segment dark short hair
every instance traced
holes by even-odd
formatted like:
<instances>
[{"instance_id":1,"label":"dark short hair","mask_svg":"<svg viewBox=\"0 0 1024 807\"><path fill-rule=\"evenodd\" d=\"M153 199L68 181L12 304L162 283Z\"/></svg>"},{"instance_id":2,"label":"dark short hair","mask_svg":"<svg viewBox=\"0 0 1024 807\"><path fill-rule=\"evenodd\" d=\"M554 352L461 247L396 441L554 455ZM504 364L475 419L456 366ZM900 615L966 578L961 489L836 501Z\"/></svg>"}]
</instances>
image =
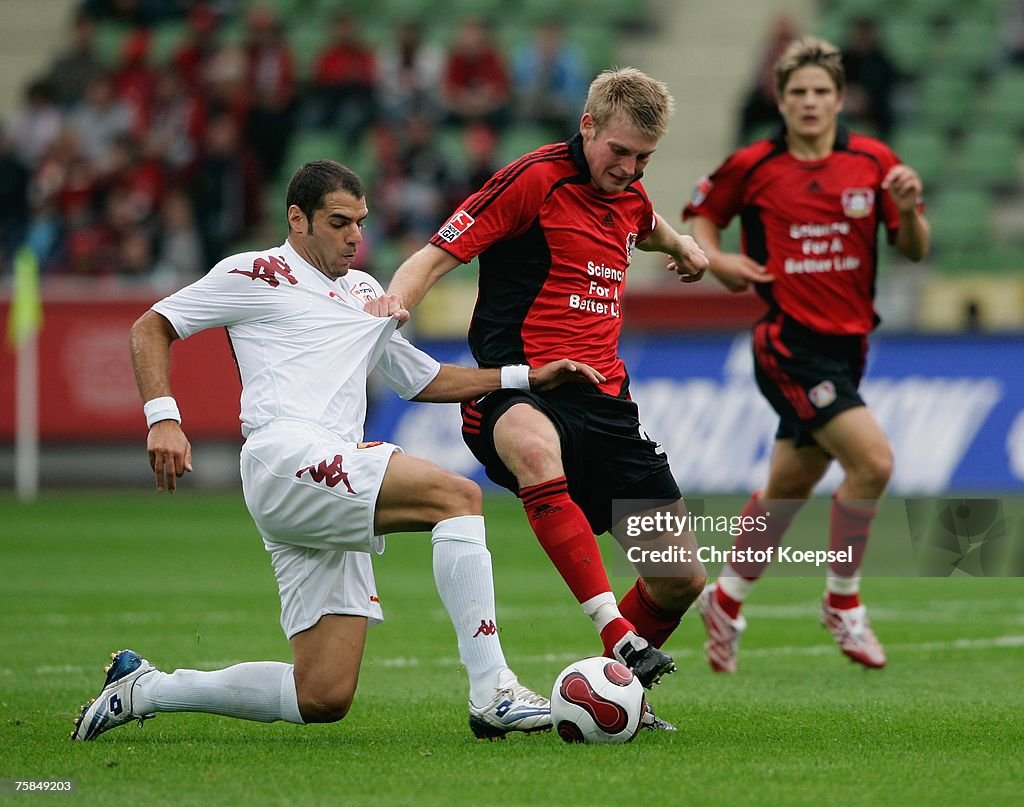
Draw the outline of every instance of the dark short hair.
<instances>
[{"instance_id":1,"label":"dark short hair","mask_svg":"<svg viewBox=\"0 0 1024 807\"><path fill-rule=\"evenodd\" d=\"M330 193L341 190L350 194L357 199L363 199L365 195L365 187L360 177L350 169L333 160L319 160L305 164L297 170L290 180L286 194L286 210L295 204L311 223L315 211L323 206L325 197Z\"/></svg>"}]
</instances>

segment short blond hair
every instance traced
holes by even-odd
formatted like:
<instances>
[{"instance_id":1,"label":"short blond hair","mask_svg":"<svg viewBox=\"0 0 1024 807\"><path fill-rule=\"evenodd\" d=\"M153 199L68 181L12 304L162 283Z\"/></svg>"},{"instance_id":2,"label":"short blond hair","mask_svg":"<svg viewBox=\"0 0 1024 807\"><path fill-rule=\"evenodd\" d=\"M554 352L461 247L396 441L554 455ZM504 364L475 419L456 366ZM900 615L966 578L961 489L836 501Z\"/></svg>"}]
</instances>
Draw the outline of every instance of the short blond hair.
<instances>
[{"instance_id":1,"label":"short blond hair","mask_svg":"<svg viewBox=\"0 0 1024 807\"><path fill-rule=\"evenodd\" d=\"M815 37L804 37L791 43L777 61L774 70L776 96L781 99L792 73L805 66L817 66L823 68L830 76L838 91L843 91L845 84L845 73L839 48L826 40Z\"/></svg>"},{"instance_id":2,"label":"short blond hair","mask_svg":"<svg viewBox=\"0 0 1024 807\"><path fill-rule=\"evenodd\" d=\"M645 136L659 141L667 130L669 120L674 110L674 101L665 83L651 78L641 71L631 67L606 70L599 74L590 85L584 112L590 114L599 130L619 115L631 123Z\"/></svg>"}]
</instances>

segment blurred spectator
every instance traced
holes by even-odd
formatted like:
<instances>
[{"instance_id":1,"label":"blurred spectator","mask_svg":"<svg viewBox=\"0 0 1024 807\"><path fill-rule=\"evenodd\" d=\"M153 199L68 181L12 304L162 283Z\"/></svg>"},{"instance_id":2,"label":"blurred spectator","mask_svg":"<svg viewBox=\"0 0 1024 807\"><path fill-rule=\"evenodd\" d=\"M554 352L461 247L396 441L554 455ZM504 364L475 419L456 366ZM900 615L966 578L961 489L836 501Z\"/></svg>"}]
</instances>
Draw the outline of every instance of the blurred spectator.
<instances>
[{"instance_id":1,"label":"blurred spectator","mask_svg":"<svg viewBox=\"0 0 1024 807\"><path fill-rule=\"evenodd\" d=\"M774 67L778 59L789 44L799 36L799 30L793 19L787 14L782 14L773 21L770 33L759 58L754 85L748 93L742 107L738 138L740 144L746 143L756 136L763 135L763 129L772 124L781 124L775 93L774 74Z\"/></svg>"},{"instance_id":2,"label":"blurred spectator","mask_svg":"<svg viewBox=\"0 0 1024 807\"><path fill-rule=\"evenodd\" d=\"M225 114L230 116L239 133L246 133L252 102L251 89L248 82L248 58L244 49L237 45L227 45L220 49L209 63L206 76L205 93L210 115ZM241 145L248 146L243 139Z\"/></svg>"},{"instance_id":3,"label":"blurred spectator","mask_svg":"<svg viewBox=\"0 0 1024 807\"><path fill-rule=\"evenodd\" d=\"M220 50L218 31L219 22L216 14L211 7L204 3L198 3L189 10L187 18L186 39L172 55L171 63L182 79L186 87L192 92L202 92L209 66Z\"/></svg>"},{"instance_id":4,"label":"blurred spectator","mask_svg":"<svg viewBox=\"0 0 1024 807\"><path fill-rule=\"evenodd\" d=\"M155 273L157 279L170 285L183 285L195 279L207 269L203 252L202 242L196 226L192 203L186 194L180 191L171 191L165 197L160 213L160 225L158 249Z\"/></svg>"},{"instance_id":5,"label":"blurred spectator","mask_svg":"<svg viewBox=\"0 0 1024 807\"><path fill-rule=\"evenodd\" d=\"M142 228L135 228L127 231L120 236L117 243L116 264L116 272L122 280L150 280L156 269L156 260L154 255L153 240L152 236L148 229Z\"/></svg>"},{"instance_id":6,"label":"blurred spectator","mask_svg":"<svg viewBox=\"0 0 1024 807\"><path fill-rule=\"evenodd\" d=\"M173 71L163 71L159 74L154 90L153 113L146 139L146 151L163 161L169 172L172 183L185 182L198 156L205 125L205 105L201 96L188 91L177 73Z\"/></svg>"},{"instance_id":7,"label":"blurred spectator","mask_svg":"<svg viewBox=\"0 0 1024 807\"><path fill-rule=\"evenodd\" d=\"M379 72L380 98L383 116L391 123L400 124L415 114L433 119L439 116L440 104L438 93L444 60L443 53L433 42L425 41L423 27L419 21L405 20L399 22L395 29L395 40L381 52Z\"/></svg>"},{"instance_id":8,"label":"blurred spectator","mask_svg":"<svg viewBox=\"0 0 1024 807\"><path fill-rule=\"evenodd\" d=\"M109 75L101 74L92 80L87 87L85 97L82 102L71 114L70 123L77 133L82 152L87 159L99 164L106 160L115 140L122 135L131 133L133 129L133 114L131 108L116 97L113 82Z\"/></svg>"},{"instance_id":9,"label":"blurred spectator","mask_svg":"<svg viewBox=\"0 0 1024 807\"><path fill-rule=\"evenodd\" d=\"M309 117L310 124L317 127L335 127L340 132L347 148L352 149L359 143L366 130L376 120L376 57L372 48L361 38L356 17L348 12L340 12L334 17L331 38L323 51L317 56L313 70Z\"/></svg>"},{"instance_id":10,"label":"blurred spectator","mask_svg":"<svg viewBox=\"0 0 1024 807\"><path fill-rule=\"evenodd\" d=\"M869 17L859 17L854 22L847 41L842 49L846 80L844 114L856 123L867 124L880 139L887 139L891 133L893 123L892 92L899 75L895 66L885 51L880 39L876 21Z\"/></svg>"},{"instance_id":11,"label":"blurred spectator","mask_svg":"<svg viewBox=\"0 0 1024 807\"><path fill-rule=\"evenodd\" d=\"M466 128L463 138L467 160L467 168L463 187L457 191L446 206L446 210L453 209L461 201L481 188L497 171L503 165L498 153L499 139L493 130L484 124L476 123Z\"/></svg>"},{"instance_id":12,"label":"blurred spectator","mask_svg":"<svg viewBox=\"0 0 1024 807\"><path fill-rule=\"evenodd\" d=\"M248 38L245 44L248 72L248 87L252 100L247 123L246 138L258 163L263 179L276 180L290 142L295 123L295 66L293 53L285 37L282 23L267 6L253 6L248 15Z\"/></svg>"},{"instance_id":13,"label":"blurred spectator","mask_svg":"<svg viewBox=\"0 0 1024 807\"><path fill-rule=\"evenodd\" d=\"M442 82L442 101L448 122L464 125L481 120L500 132L508 122L511 93L511 84L504 56L495 42L488 24L481 18L470 18L459 25L455 38L448 50Z\"/></svg>"},{"instance_id":14,"label":"blurred spectator","mask_svg":"<svg viewBox=\"0 0 1024 807\"><path fill-rule=\"evenodd\" d=\"M172 4L167 0L83 0L82 9L96 19L103 19L115 21L134 26L150 26L157 23L169 9Z\"/></svg>"},{"instance_id":15,"label":"blurred spectator","mask_svg":"<svg viewBox=\"0 0 1024 807\"><path fill-rule=\"evenodd\" d=\"M55 103L51 86L44 80L40 79L31 82L25 89L23 106L16 112L7 130L14 152L26 168L32 170L37 166L40 160L58 139L64 125L64 116Z\"/></svg>"},{"instance_id":16,"label":"blurred spectator","mask_svg":"<svg viewBox=\"0 0 1024 807\"><path fill-rule=\"evenodd\" d=\"M134 218L139 221L147 221L155 216L166 188L165 170L161 161L143 152L140 142L132 135L123 135L115 141L101 174L98 184L98 192L102 198L111 193L124 194L132 205Z\"/></svg>"},{"instance_id":17,"label":"blurred spectator","mask_svg":"<svg viewBox=\"0 0 1024 807\"><path fill-rule=\"evenodd\" d=\"M193 179L192 194L198 227L203 244L204 264L210 266L228 251L227 246L243 234L246 224L246 213L252 203L248 194L251 186L246 158L241 147L239 130L229 114L221 113L211 119L207 125L203 152Z\"/></svg>"},{"instance_id":18,"label":"blurred spectator","mask_svg":"<svg viewBox=\"0 0 1024 807\"><path fill-rule=\"evenodd\" d=\"M53 89L56 101L66 110L71 109L83 99L86 87L90 81L104 71L104 65L95 52L94 46L95 34L95 23L91 15L80 9L73 16L71 31L71 41L69 47L60 53L51 66L48 75L48 82Z\"/></svg>"},{"instance_id":19,"label":"blurred spectator","mask_svg":"<svg viewBox=\"0 0 1024 807\"><path fill-rule=\"evenodd\" d=\"M132 113L132 131L142 137L149 125L158 73L149 63L152 35L148 29L137 29L129 34L123 42L120 59L112 71L111 78L117 98L129 107Z\"/></svg>"},{"instance_id":20,"label":"blurred spectator","mask_svg":"<svg viewBox=\"0 0 1024 807\"><path fill-rule=\"evenodd\" d=\"M14 254L24 241L28 223L28 192L30 173L16 153L9 135L0 126L0 275L7 271Z\"/></svg>"},{"instance_id":21,"label":"blurred spectator","mask_svg":"<svg viewBox=\"0 0 1024 807\"><path fill-rule=\"evenodd\" d=\"M1007 60L1013 65L1024 66L1024 0L1008 0L1006 7L1002 25L1004 46L1004 52Z\"/></svg>"},{"instance_id":22,"label":"blurred spectator","mask_svg":"<svg viewBox=\"0 0 1024 807\"><path fill-rule=\"evenodd\" d=\"M538 27L532 40L519 51L515 59L513 72L518 115L524 122L549 127L553 139L566 139L578 128L579 112L585 102L591 77L580 50L565 40L565 28L558 20L549 20Z\"/></svg>"}]
</instances>

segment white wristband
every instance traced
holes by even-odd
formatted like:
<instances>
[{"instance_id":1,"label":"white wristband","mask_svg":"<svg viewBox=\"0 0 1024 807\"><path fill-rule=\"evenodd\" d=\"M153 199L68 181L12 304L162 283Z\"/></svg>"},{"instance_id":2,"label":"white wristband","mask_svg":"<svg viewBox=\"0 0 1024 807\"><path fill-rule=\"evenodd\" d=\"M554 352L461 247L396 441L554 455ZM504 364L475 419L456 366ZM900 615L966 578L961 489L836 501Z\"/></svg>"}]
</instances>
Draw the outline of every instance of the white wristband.
<instances>
[{"instance_id":1,"label":"white wristband","mask_svg":"<svg viewBox=\"0 0 1024 807\"><path fill-rule=\"evenodd\" d=\"M170 396L164 396L147 401L144 405L144 411L147 421L147 425L151 427L156 423L163 420L173 420L179 423L182 421L178 407L174 398Z\"/></svg>"},{"instance_id":2,"label":"white wristband","mask_svg":"<svg viewBox=\"0 0 1024 807\"><path fill-rule=\"evenodd\" d=\"M502 367L500 372L501 386L504 389L516 389L531 390L529 375L530 369L530 365L507 365Z\"/></svg>"}]
</instances>

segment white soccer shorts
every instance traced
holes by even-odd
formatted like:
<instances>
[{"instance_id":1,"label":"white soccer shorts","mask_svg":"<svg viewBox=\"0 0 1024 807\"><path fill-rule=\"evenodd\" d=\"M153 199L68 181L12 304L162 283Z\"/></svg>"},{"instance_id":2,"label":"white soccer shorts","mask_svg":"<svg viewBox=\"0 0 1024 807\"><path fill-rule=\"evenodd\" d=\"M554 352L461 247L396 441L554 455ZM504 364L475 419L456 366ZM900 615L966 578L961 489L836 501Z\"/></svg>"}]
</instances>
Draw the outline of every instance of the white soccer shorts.
<instances>
[{"instance_id":1,"label":"white soccer shorts","mask_svg":"<svg viewBox=\"0 0 1024 807\"><path fill-rule=\"evenodd\" d=\"M261 429L249 437L242 449L240 465L245 501L271 555L282 603L282 626L288 638L313 626L324 614L346 614L366 616L371 624L379 623L383 617L376 589L369 552L383 552L384 538L373 534L374 509L391 455L401 449L390 443L351 443L311 424L287 422Z\"/></svg>"}]
</instances>

